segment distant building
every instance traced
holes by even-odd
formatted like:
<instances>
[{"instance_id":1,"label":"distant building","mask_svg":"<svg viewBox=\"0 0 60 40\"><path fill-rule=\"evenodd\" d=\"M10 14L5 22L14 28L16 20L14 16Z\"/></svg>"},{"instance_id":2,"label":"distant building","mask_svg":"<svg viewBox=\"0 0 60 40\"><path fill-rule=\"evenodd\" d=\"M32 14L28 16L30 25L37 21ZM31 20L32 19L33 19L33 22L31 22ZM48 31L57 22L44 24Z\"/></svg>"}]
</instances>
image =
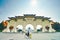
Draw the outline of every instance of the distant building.
<instances>
[{"instance_id":1,"label":"distant building","mask_svg":"<svg viewBox=\"0 0 60 40\"><path fill-rule=\"evenodd\" d=\"M36 31L39 29L40 31L40 28L42 32L48 32L46 31L50 32L54 32L56 31L52 28L51 24L53 24L53 21L49 20L50 18L42 16L37 16L34 14L24 14L24 16L19 16L11 17L7 17L11 20L7 20L8 22L7 28L2 31L5 32L11 32L9 31L14 32L18 32L18 29L21 29L23 31L28 30L26 29L31 28L31 30Z\"/></svg>"}]
</instances>

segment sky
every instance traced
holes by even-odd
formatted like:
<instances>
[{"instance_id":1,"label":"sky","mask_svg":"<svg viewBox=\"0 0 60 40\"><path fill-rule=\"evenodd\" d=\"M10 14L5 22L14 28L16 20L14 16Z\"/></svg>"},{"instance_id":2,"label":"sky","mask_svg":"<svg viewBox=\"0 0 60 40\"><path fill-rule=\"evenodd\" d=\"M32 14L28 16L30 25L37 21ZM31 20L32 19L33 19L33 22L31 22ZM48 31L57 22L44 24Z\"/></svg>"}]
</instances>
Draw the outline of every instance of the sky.
<instances>
[{"instance_id":1,"label":"sky","mask_svg":"<svg viewBox=\"0 0 60 40\"><path fill-rule=\"evenodd\" d=\"M0 0L0 22L2 22L4 20L8 20L8 17L21 16L19 15L28 14L36 14L36 16L40 16L51 17L50 21L51 20L52 20L56 22L60 22L60 0Z\"/></svg>"}]
</instances>

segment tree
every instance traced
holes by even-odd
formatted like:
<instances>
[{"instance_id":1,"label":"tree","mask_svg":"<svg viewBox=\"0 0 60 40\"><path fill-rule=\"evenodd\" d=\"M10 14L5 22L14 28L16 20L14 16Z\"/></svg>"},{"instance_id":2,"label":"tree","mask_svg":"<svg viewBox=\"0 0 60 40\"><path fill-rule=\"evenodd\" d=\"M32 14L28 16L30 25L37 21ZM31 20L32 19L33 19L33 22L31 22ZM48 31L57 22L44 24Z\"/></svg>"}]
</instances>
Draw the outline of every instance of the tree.
<instances>
[{"instance_id":1,"label":"tree","mask_svg":"<svg viewBox=\"0 0 60 40\"><path fill-rule=\"evenodd\" d=\"M60 31L60 24L57 22L56 22L52 25L52 29L53 27L56 31Z\"/></svg>"},{"instance_id":2,"label":"tree","mask_svg":"<svg viewBox=\"0 0 60 40\"><path fill-rule=\"evenodd\" d=\"M0 32L2 32L7 26L8 25L7 21L4 22L3 20L0 24Z\"/></svg>"}]
</instances>

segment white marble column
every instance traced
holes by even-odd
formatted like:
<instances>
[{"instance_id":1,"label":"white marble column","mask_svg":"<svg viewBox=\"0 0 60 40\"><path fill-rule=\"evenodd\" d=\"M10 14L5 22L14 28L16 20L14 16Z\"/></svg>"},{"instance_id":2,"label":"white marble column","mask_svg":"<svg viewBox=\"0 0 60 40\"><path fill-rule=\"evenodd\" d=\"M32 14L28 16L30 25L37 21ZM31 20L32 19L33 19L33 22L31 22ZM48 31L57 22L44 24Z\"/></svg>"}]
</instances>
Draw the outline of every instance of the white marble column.
<instances>
[{"instance_id":1,"label":"white marble column","mask_svg":"<svg viewBox=\"0 0 60 40\"><path fill-rule=\"evenodd\" d=\"M9 21L6 29L6 32L10 32L9 28L10 24L10 23Z\"/></svg>"},{"instance_id":2,"label":"white marble column","mask_svg":"<svg viewBox=\"0 0 60 40\"><path fill-rule=\"evenodd\" d=\"M13 32L17 32L16 26L17 28L17 23L15 21L14 25L14 29Z\"/></svg>"},{"instance_id":3,"label":"white marble column","mask_svg":"<svg viewBox=\"0 0 60 40\"><path fill-rule=\"evenodd\" d=\"M53 32L57 31L53 29L51 23L49 27L51 28L49 28L49 32Z\"/></svg>"},{"instance_id":4,"label":"white marble column","mask_svg":"<svg viewBox=\"0 0 60 40\"><path fill-rule=\"evenodd\" d=\"M52 32L52 27L50 23L49 28L49 32Z\"/></svg>"}]
</instances>

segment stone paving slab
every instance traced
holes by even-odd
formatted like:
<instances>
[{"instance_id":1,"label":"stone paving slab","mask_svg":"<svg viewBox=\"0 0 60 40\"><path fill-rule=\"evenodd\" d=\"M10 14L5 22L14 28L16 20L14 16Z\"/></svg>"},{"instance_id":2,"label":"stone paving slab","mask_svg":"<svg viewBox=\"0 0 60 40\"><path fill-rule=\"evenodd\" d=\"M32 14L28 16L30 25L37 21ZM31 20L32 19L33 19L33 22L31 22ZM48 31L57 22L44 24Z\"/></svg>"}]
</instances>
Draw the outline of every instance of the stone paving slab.
<instances>
[{"instance_id":1,"label":"stone paving slab","mask_svg":"<svg viewBox=\"0 0 60 40\"><path fill-rule=\"evenodd\" d=\"M43 33L39 32L41 33L32 33L32 39L29 40L60 40L60 32L52 33ZM24 34L25 33L21 34L23 33L0 33L0 40L27 40Z\"/></svg>"}]
</instances>

